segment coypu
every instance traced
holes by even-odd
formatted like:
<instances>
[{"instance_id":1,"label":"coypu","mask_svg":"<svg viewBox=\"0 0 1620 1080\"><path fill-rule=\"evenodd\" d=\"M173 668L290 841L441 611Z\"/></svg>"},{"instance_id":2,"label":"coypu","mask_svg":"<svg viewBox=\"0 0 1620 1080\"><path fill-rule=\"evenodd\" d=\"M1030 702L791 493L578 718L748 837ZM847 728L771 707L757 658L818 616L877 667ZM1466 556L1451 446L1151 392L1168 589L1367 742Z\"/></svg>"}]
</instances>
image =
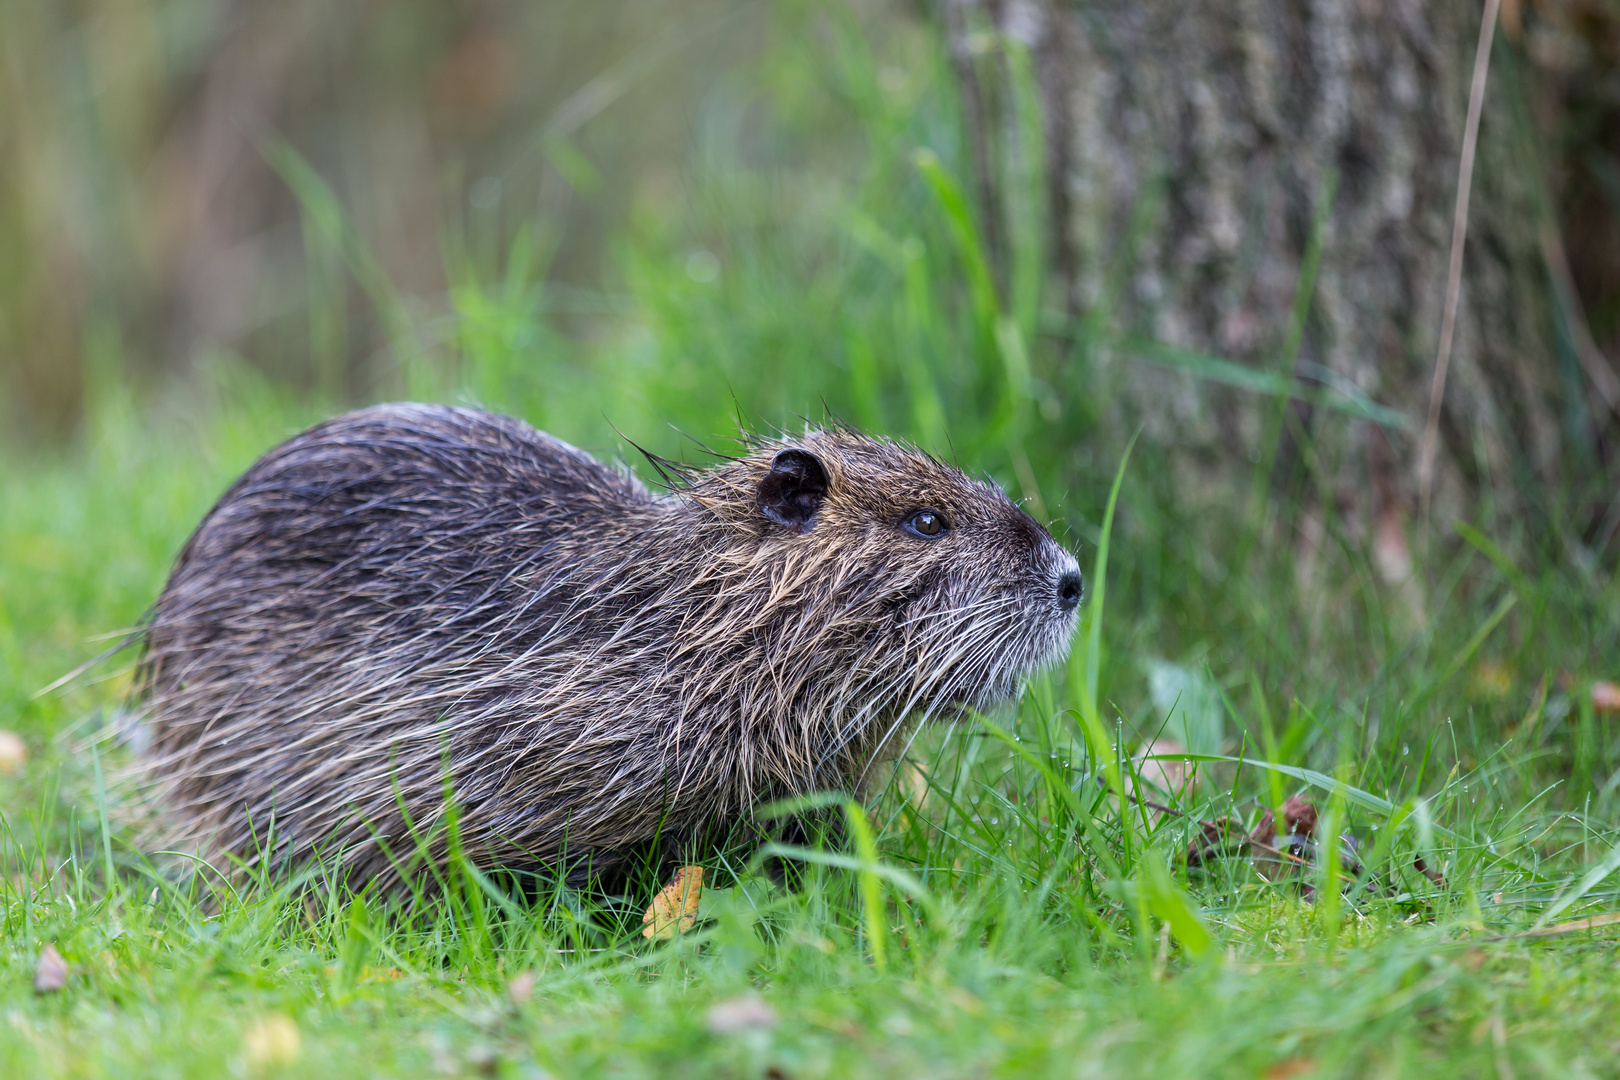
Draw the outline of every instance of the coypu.
<instances>
[{"instance_id":1,"label":"coypu","mask_svg":"<svg viewBox=\"0 0 1620 1080\"><path fill-rule=\"evenodd\" d=\"M832 425L795 439L747 438L742 455L703 470L649 457L669 482L665 494L518 420L464 408L395 403L352 412L313 427L263 456L220 499L187 542L146 626L136 689L150 738L142 767L159 792L176 842L206 855L296 865L317 855L337 859L348 881L400 885L413 853L442 864L449 856L446 786L452 784L461 844L473 864L488 868L538 868L585 856L600 874L657 839L681 844L746 819L756 801L831 789L853 790L912 720L1011 698L1029 673L1066 653L1082 588L1077 561L998 489L914 449Z\"/></svg>"}]
</instances>

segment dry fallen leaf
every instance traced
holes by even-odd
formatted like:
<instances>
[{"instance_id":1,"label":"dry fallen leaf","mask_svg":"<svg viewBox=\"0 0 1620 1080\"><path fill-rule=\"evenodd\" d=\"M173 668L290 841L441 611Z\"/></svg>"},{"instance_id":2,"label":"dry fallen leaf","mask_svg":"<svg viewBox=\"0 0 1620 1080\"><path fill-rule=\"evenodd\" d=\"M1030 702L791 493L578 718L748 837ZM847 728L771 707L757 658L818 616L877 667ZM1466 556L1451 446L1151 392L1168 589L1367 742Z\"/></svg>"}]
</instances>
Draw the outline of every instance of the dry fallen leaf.
<instances>
[{"instance_id":1,"label":"dry fallen leaf","mask_svg":"<svg viewBox=\"0 0 1620 1080\"><path fill-rule=\"evenodd\" d=\"M247 1064L256 1070L292 1064L299 1059L301 1051L301 1038L298 1028L292 1019L283 1014L276 1013L264 1016L247 1027L243 1035L243 1045Z\"/></svg>"},{"instance_id":2,"label":"dry fallen leaf","mask_svg":"<svg viewBox=\"0 0 1620 1080\"><path fill-rule=\"evenodd\" d=\"M1198 823L1201 830L1200 838L1189 843L1187 861L1190 866L1203 865L1209 858L1238 853L1248 848L1249 840L1241 831L1240 823L1227 816L1222 816L1212 820L1202 820ZM1269 828L1270 819L1268 814L1262 824ZM1271 836L1264 841L1269 844Z\"/></svg>"},{"instance_id":3,"label":"dry fallen leaf","mask_svg":"<svg viewBox=\"0 0 1620 1080\"><path fill-rule=\"evenodd\" d=\"M1288 797L1285 801L1283 808L1285 823L1287 827L1288 835L1302 837L1306 839L1313 839L1318 817L1317 809L1314 804L1297 795Z\"/></svg>"},{"instance_id":4,"label":"dry fallen leaf","mask_svg":"<svg viewBox=\"0 0 1620 1080\"><path fill-rule=\"evenodd\" d=\"M1557 935L1592 930L1620 923L1620 912L1612 912L1558 923L1509 936L1513 937L1530 938Z\"/></svg>"},{"instance_id":5,"label":"dry fallen leaf","mask_svg":"<svg viewBox=\"0 0 1620 1080\"><path fill-rule=\"evenodd\" d=\"M644 928L642 932L645 938L670 939L677 933L691 930L696 921L702 889L703 871L702 866L690 865L677 870L670 883L655 896L652 903L643 916Z\"/></svg>"},{"instance_id":6,"label":"dry fallen leaf","mask_svg":"<svg viewBox=\"0 0 1620 1080\"><path fill-rule=\"evenodd\" d=\"M65 985L68 972L66 963L53 944L47 944L41 952L37 960L33 985L36 993L51 993L61 990Z\"/></svg>"},{"instance_id":7,"label":"dry fallen leaf","mask_svg":"<svg viewBox=\"0 0 1620 1080\"><path fill-rule=\"evenodd\" d=\"M21 737L10 731L0 730L0 776L9 776L18 774L27 762L28 754L27 747Z\"/></svg>"},{"instance_id":8,"label":"dry fallen leaf","mask_svg":"<svg viewBox=\"0 0 1620 1080\"><path fill-rule=\"evenodd\" d=\"M710 1008L706 1016L709 1032L718 1035L733 1034L752 1029L768 1029L775 1026L777 1018L773 1010L755 995L746 995L719 1003Z\"/></svg>"},{"instance_id":9,"label":"dry fallen leaf","mask_svg":"<svg viewBox=\"0 0 1620 1080\"><path fill-rule=\"evenodd\" d=\"M1595 711L1607 713L1620 712L1620 684L1605 680L1601 680L1593 683L1591 688L1592 704Z\"/></svg>"}]
</instances>

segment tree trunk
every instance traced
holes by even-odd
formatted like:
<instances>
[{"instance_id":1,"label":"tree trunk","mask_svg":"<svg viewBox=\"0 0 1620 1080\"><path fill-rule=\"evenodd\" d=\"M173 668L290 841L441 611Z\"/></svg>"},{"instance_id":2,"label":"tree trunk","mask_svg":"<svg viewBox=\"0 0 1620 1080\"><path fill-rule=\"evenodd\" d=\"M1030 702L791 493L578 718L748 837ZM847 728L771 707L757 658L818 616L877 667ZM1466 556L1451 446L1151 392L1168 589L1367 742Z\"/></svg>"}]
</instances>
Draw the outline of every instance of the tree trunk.
<instances>
[{"instance_id":1,"label":"tree trunk","mask_svg":"<svg viewBox=\"0 0 1620 1080\"><path fill-rule=\"evenodd\" d=\"M1171 450L1181 490L1194 502L1274 457L1273 483L1300 482L1365 536L1387 534L1388 576L1400 574L1400 528L1420 506L1418 460L1442 320L1459 160L1482 6L1471 0L1215 0L1193 5L1171 0L947 0L946 14L977 160L995 162L1008 137L1017 70L1030 69L1043 110L1053 275L1069 318L1103 326L1093 371L1120 433L1139 424ZM1550 262L1563 257L1524 89L1531 74L1515 45L1498 37L1489 73L1473 181L1456 331L1438 431L1431 520L1445 527L1456 516L1536 517L1549 511L1550 493L1598 475L1618 433L1601 380L1613 370L1583 332L1577 304L1564 304ZM1234 386L1234 369L1208 363L1209 356L1290 378L1296 399L1279 409L1277 399ZM980 165L981 208L995 214L998 167ZM1360 398L1395 410L1379 422L1354 417ZM1030 65L1004 63L1010 48L1027 50ZM1307 255L1319 243L1320 268L1311 282Z\"/></svg>"}]
</instances>

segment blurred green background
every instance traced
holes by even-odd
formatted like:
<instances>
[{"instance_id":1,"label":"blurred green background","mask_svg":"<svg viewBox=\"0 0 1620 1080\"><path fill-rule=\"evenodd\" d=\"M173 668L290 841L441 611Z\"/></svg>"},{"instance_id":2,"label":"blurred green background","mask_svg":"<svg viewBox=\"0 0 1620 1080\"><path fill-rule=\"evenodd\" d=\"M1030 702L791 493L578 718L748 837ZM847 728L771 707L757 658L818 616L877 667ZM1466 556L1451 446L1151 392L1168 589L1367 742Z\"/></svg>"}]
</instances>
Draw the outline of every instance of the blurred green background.
<instances>
[{"instance_id":1,"label":"blurred green background","mask_svg":"<svg viewBox=\"0 0 1620 1080\"><path fill-rule=\"evenodd\" d=\"M1357 239L1332 232L1324 209L1289 209L1291 263L1245 265L1284 301L1244 315L1249 350L1231 358L1157 341L1139 308L1156 283L1130 260L1163 201L1150 187L1108 244L1079 249L1054 210L1045 60L1021 44L1017 5L765 2L254 2L250 0L0 0L0 643L9 670L0 725L45 735L107 700L118 684L30 696L140 617L186 534L237 471L301 426L354 404L405 397L471 402L508 412L600 454L636 463L635 444L695 461L744 427L792 426L832 414L988 471L1089 564L1111 478L1140 415L1140 387L1214 404L1244 402L1217 458L1161 421L1139 443L1122 495L1103 690L1135 736L1148 737L1179 697L1203 703L1181 735L1210 748L1238 745L1216 690L1266 706L1294 758L1331 762L1355 739L1393 741L1409 722L1436 731L1441 683L1468 709L1481 746L1551 700L1561 720L1535 728L1547 751L1524 766L1586 777L1565 792L1618 798L1612 740L1577 731L1582 687L1615 674L1620 510L1615 424L1557 349L1526 359L1576 391L1545 406L1567 420L1546 446L1518 446L1508 474L1537 500L1524 511L1482 465L1465 500L1424 521L1410 485L1386 498L1370 465L1373 515L1344 484L1341 461L1413 460L1425 404L1300 375L1326 316L1311 307L1317 251L1324 280ZM1550 192L1590 334L1612 364L1620 321L1612 172L1620 54L1613 6L1570 2L1504 6L1490 110L1527 109L1546 133ZM1535 585L1487 641L1467 647L1511 580ZM1449 43L1466 77L1478 15L1457 5ZM1357 198L1352 160L1302 190ZM1428 322L1401 359L1427 387ZM1102 283L1082 297L1060 273L1067 258ZM1450 220L1418 222L1443 256ZM1428 102L1460 128L1461 95ZM1484 547L1455 528L1452 511L1483 529ZM1423 197L1450 212L1451 181Z\"/></svg>"},{"instance_id":2,"label":"blurred green background","mask_svg":"<svg viewBox=\"0 0 1620 1080\"><path fill-rule=\"evenodd\" d=\"M861 277L890 276L908 222L861 230L861 206L919 208L926 195L909 158L919 145L953 155L954 124L936 41L917 12L898 7L713 2L278 4L177 0L58 4L8 1L0 13L5 99L0 125L0 336L8 445L55 447L86 433L88 403L100 386L152 399L236 366L289 393L335 406L413 392L466 393L598 442L611 421L645 436L649 420L674 420L703 436L734 427L729 392L776 420L831 393L848 405L858 391L826 367L849 369L843 305L864 300ZM715 308L758 312L742 338L706 342L698 329L668 340L663 324L712 322Z\"/></svg>"}]
</instances>

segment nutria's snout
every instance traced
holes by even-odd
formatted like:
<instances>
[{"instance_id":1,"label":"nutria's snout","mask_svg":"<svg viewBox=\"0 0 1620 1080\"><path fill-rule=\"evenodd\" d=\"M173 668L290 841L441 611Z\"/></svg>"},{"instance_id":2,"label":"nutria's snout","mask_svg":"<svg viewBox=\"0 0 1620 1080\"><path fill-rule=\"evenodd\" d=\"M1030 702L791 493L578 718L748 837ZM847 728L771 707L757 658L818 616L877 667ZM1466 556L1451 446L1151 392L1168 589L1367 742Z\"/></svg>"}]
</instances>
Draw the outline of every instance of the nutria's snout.
<instances>
[{"instance_id":1,"label":"nutria's snout","mask_svg":"<svg viewBox=\"0 0 1620 1080\"><path fill-rule=\"evenodd\" d=\"M1083 591L1082 576L1078 569L1067 569L1058 576L1056 589L1058 605L1065 614L1072 613L1079 605Z\"/></svg>"}]
</instances>

